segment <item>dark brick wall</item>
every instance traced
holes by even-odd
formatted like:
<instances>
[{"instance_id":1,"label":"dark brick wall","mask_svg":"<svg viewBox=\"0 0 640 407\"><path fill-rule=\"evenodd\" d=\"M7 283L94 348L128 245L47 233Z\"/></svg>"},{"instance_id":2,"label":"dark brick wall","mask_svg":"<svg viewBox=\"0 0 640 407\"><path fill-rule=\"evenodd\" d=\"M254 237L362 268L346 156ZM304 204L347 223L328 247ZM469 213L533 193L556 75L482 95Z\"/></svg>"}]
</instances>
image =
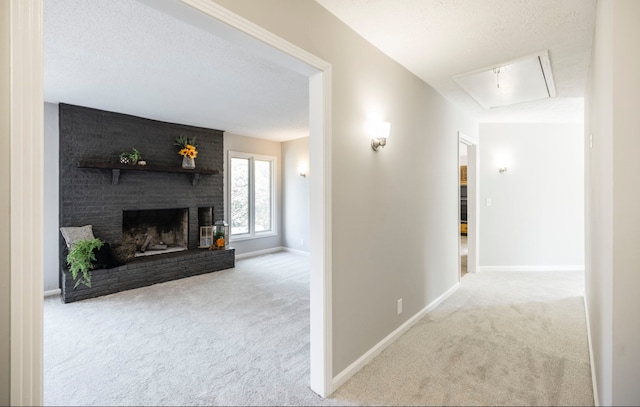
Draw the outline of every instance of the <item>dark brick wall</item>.
<instances>
[{"instance_id":1,"label":"dark brick wall","mask_svg":"<svg viewBox=\"0 0 640 407\"><path fill-rule=\"evenodd\" d=\"M65 271L61 272L62 280L62 301L66 303L89 299L126 290L138 288L164 282L230 268L235 266L235 250L230 248L226 250L192 250L155 256L139 258L133 262L117 268L92 270L92 288L87 287L81 284L74 288L75 282L69 272Z\"/></svg>"},{"instance_id":2,"label":"dark brick wall","mask_svg":"<svg viewBox=\"0 0 640 407\"><path fill-rule=\"evenodd\" d=\"M146 209L189 208L189 248L196 248L198 244L198 207L214 207L214 220L224 219L223 196L223 131L162 122L123 114L64 104L59 104L60 146L60 226L72 226L93 225L94 234L110 243L121 242L122 210ZM220 170L218 175L201 175L197 186L191 185L191 174L132 171L121 170L119 184L111 185L111 172L107 170L76 168L79 160L91 160L107 162L117 162L122 151L130 151L134 147L141 151L143 159L150 163L180 167L182 157L177 154L178 148L173 145L175 138L182 134L190 138L195 136L199 145L196 166L200 168Z\"/></svg>"},{"instance_id":3,"label":"dark brick wall","mask_svg":"<svg viewBox=\"0 0 640 407\"><path fill-rule=\"evenodd\" d=\"M184 208L189 208L189 249L197 249L199 236L198 207L214 207L213 220L224 219L223 186L223 131L164 122L118 113L65 104L59 104L60 163L60 207L59 218L60 226L74 226L93 225L94 235L110 243L121 242L122 210ZM137 148L148 163L180 167L182 159L173 143L178 135L197 138L198 150L195 167L220 171L215 175L201 175L197 186L191 184L191 174L121 170L118 185L111 184L112 175L110 170L77 168L77 161L119 162L119 153ZM66 245L60 236L61 266L65 266Z\"/></svg>"}]
</instances>

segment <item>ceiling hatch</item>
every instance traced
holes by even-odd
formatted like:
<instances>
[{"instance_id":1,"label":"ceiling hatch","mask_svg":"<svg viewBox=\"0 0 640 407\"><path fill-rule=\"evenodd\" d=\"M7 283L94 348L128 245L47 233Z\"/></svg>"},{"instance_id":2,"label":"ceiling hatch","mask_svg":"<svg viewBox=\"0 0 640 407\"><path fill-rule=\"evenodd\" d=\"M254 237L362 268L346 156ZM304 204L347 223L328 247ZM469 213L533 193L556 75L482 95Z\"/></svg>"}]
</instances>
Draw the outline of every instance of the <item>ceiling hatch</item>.
<instances>
[{"instance_id":1,"label":"ceiling hatch","mask_svg":"<svg viewBox=\"0 0 640 407\"><path fill-rule=\"evenodd\" d=\"M556 92L552 74L548 51L543 51L532 55L498 64L452 78L483 107L487 109L555 97Z\"/></svg>"}]
</instances>

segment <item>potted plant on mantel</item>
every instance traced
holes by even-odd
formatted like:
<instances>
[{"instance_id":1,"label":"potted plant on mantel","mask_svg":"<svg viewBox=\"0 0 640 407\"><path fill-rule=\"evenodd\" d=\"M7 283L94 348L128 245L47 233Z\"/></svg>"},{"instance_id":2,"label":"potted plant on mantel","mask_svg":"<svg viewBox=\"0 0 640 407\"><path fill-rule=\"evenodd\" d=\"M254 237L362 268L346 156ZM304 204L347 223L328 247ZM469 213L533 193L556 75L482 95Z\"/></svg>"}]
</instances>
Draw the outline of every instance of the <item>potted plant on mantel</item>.
<instances>
[{"instance_id":1,"label":"potted plant on mantel","mask_svg":"<svg viewBox=\"0 0 640 407\"><path fill-rule=\"evenodd\" d=\"M141 160L141 154L139 150L138 150L134 147L132 151L133 152L122 152L120 155L120 163L125 164L137 165L136 164L144 165L147 163Z\"/></svg>"},{"instance_id":2,"label":"potted plant on mantel","mask_svg":"<svg viewBox=\"0 0 640 407\"><path fill-rule=\"evenodd\" d=\"M178 154L183 156L182 168L189 169L195 169L195 159L198 154L196 140L196 136L190 139L182 135L175 139L174 145L180 147Z\"/></svg>"},{"instance_id":3,"label":"potted plant on mantel","mask_svg":"<svg viewBox=\"0 0 640 407\"><path fill-rule=\"evenodd\" d=\"M90 288L91 288L91 271L95 265L93 263L96 259L94 251L101 248L105 242L97 238L79 241L71 248L66 258L69 265L69 269L75 282L74 289L81 283Z\"/></svg>"}]
</instances>

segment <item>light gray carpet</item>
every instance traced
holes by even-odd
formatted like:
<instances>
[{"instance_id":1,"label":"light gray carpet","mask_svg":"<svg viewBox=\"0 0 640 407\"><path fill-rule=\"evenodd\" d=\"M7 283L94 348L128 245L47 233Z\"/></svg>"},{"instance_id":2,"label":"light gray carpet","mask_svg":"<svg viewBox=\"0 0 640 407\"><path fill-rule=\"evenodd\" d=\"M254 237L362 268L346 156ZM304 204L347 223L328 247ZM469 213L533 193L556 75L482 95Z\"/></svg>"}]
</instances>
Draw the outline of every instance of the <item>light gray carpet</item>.
<instances>
[{"instance_id":1,"label":"light gray carpet","mask_svg":"<svg viewBox=\"0 0 640 407\"><path fill-rule=\"evenodd\" d=\"M355 376L335 394L335 398L371 405L573 405L593 405L591 379L582 289L584 285L581 272L486 272L479 274L468 274L462 279L460 288Z\"/></svg>"},{"instance_id":2,"label":"light gray carpet","mask_svg":"<svg viewBox=\"0 0 640 407\"><path fill-rule=\"evenodd\" d=\"M238 261L236 268L156 285L71 304L62 304L58 298L45 299L44 328L44 403L50 405L305 405L320 403L322 399L308 388L309 376L309 257L285 253Z\"/></svg>"},{"instance_id":3,"label":"light gray carpet","mask_svg":"<svg viewBox=\"0 0 640 407\"><path fill-rule=\"evenodd\" d=\"M56 298L45 299L44 374L44 400L47 405L480 405L593 405L580 273L487 273L466 275L459 290L392 345L328 399L321 399L309 389L308 258L285 252L237 261L235 269L194 277L71 304L63 304Z\"/></svg>"}]
</instances>

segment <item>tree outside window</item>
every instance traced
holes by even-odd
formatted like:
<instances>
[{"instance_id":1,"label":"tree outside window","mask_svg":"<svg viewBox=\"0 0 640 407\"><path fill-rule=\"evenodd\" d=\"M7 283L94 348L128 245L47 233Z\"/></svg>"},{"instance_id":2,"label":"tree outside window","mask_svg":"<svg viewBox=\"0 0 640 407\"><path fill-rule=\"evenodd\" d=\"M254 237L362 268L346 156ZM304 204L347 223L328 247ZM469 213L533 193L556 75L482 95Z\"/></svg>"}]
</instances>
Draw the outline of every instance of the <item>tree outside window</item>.
<instances>
[{"instance_id":1,"label":"tree outside window","mask_svg":"<svg viewBox=\"0 0 640 407\"><path fill-rule=\"evenodd\" d=\"M262 234L275 232L273 227L274 221L274 183L275 157L261 156L243 153L229 152L229 170L230 168L229 187L230 217L230 232L232 237L253 237Z\"/></svg>"}]
</instances>

